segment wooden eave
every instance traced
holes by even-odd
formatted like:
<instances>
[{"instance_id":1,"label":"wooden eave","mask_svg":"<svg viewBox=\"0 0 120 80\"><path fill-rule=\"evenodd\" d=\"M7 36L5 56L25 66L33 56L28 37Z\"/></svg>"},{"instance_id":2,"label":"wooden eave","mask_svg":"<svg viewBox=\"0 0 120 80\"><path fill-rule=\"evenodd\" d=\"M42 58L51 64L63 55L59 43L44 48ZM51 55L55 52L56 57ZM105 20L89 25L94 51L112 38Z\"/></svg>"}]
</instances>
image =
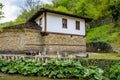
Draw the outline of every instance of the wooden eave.
<instances>
[{"instance_id":1,"label":"wooden eave","mask_svg":"<svg viewBox=\"0 0 120 80\"><path fill-rule=\"evenodd\" d=\"M39 16L45 12L48 12L62 15L73 17L83 19L87 22L90 22L92 19L78 16L78 15L71 14L58 11L51 10L49 9L41 8L36 14L31 17L28 21L29 22L35 21L35 19L39 17Z\"/></svg>"}]
</instances>

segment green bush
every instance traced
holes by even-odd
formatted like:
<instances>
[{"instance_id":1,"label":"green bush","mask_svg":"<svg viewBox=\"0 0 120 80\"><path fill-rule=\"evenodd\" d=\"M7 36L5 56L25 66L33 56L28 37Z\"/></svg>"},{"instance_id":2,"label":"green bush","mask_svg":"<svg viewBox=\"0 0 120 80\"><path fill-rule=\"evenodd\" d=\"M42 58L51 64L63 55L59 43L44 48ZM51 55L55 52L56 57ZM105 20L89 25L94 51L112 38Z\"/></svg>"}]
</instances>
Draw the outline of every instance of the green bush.
<instances>
[{"instance_id":1,"label":"green bush","mask_svg":"<svg viewBox=\"0 0 120 80\"><path fill-rule=\"evenodd\" d=\"M110 69L110 68L117 63L120 62L120 60L104 59L80 59L66 60L62 59L64 60L57 60L59 61L54 60L50 60L46 63L44 63L40 61L28 59L22 59L14 60L8 61L10 60L4 60L0 59L0 71L7 73L14 74L14 73L17 74L27 75L44 76L51 78L79 78L81 80L91 80L89 79L95 78L95 76L102 75L101 72L102 72L101 69L105 72L104 73L103 75L109 78L111 78L113 78L109 76L111 75L112 76L114 74L112 70L116 70L118 68ZM92 69L94 68L94 70L91 70L91 67ZM107 80L106 78L102 80ZM100 79L96 79L94 80L98 80ZM103 76L100 77L103 78ZM101 68L100 70L98 69ZM94 66L92 67L90 66ZM94 77L92 76L94 75ZM110 79L108 79L108 80L110 80ZM98 67L95 67L96 66ZM112 79L111 80L114 80Z\"/></svg>"},{"instance_id":2,"label":"green bush","mask_svg":"<svg viewBox=\"0 0 120 80\"><path fill-rule=\"evenodd\" d=\"M88 47L86 48L89 48L94 51L93 52L95 51L96 52L111 52L112 51L112 47L109 43L103 42L89 42L91 43L87 43L87 45ZM88 49L88 50L89 50L90 49Z\"/></svg>"},{"instance_id":3,"label":"green bush","mask_svg":"<svg viewBox=\"0 0 120 80\"><path fill-rule=\"evenodd\" d=\"M86 79L93 80L91 79L98 80L102 80L103 76L102 77L103 71L102 70L94 66L84 67L79 63L75 61L71 60L69 61L65 60L61 60L56 62L55 60L50 60L45 66L44 65L45 69L43 73L44 73L44 76L49 76L51 78L75 78Z\"/></svg>"},{"instance_id":4,"label":"green bush","mask_svg":"<svg viewBox=\"0 0 120 80\"><path fill-rule=\"evenodd\" d=\"M56 60L54 59L50 60L46 63L44 63L40 61L28 59L20 59L16 60L10 60L12 61L6 60L0 60L0 69L3 73L4 72L12 74L17 74L15 73L21 74L26 76L29 75L34 75L43 76L51 78L78 78L82 80L103 80L103 70L95 66L89 66L85 67L81 65L78 61L72 60Z\"/></svg>"},{"instance_id":5,"label":"green bush","mask_svg":"<svg viewBox=\"0 0 120 80\"><path fill-rule=\"evenodd\" d=\"M120 63L118 63L114 65L113 66L110 70L110 79L113 80L120 80Z\"/></svg>"},{"instance_id":6,"label":"green bush","mask_svg":"<svg viewBox=\"0 0 120 80\"><path fill-rule=\"evenodd\" d=\"M110 69L112 66L113 65L114 65L119 62L120 62L120 60L106 59L76 59L76 61L79 60L79 63L80 61L81 65L86 66L96 66L100 68L104 71L104 76L108 77L109 79L110 73Z\"/></svg>"}]
</instances>

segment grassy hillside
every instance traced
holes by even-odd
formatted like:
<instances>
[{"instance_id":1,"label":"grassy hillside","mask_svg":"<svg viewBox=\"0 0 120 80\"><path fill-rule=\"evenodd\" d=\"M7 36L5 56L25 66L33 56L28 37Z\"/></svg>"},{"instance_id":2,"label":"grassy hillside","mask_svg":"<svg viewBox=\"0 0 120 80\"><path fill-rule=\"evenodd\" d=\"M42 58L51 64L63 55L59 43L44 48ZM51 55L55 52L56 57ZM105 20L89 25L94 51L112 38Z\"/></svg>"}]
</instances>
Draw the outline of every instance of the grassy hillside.
<instances>
[{"instance_id":1,"label":"grassy hillside","mask_svg":"<svg viewBox=\"0 0 120 80\"><path fill-rule=\"evenodd\" d=\"M87 30L87 38L86 39L87 43L91 42L95 42L100 41L107 42L115 46L115 47L119 47L120 49L120 27L116 27L115 28L114 23L110 23L110 24L100 26L93 28Z\"/></svg>"}]
</instances>

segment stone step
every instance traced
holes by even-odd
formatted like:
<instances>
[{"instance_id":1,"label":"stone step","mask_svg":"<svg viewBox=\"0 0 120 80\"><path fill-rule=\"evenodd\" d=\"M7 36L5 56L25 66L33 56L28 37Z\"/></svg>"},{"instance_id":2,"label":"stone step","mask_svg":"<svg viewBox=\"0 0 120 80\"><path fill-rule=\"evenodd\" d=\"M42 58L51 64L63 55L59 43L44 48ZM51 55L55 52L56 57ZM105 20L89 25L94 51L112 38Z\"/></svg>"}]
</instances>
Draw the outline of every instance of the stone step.
<instances>
[{"instance_id":1,"label":"stone step","mask_svg":"<svg viewBox=\"0 0 120 80\"><path fill-rule=\"evenodd\" d=\"M85 53L83 54L76 54L76 57L79 58L87 58L89 55Z\"/></svg>"}]
</instances>

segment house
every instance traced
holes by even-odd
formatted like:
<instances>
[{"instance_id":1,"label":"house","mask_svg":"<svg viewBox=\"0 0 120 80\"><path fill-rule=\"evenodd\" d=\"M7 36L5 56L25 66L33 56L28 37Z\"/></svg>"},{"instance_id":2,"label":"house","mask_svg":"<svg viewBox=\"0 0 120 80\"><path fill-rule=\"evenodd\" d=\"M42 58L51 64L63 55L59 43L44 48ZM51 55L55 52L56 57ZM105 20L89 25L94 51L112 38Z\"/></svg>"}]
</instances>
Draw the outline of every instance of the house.
<instances>
[{"instance_id":1,"label":"house","mask_svg":"<svg viewBox=\"0 0 120 80\"><path fill-rule=\"evenodd\" d=\"M35 52L41 51L39 52L45 51L48 53L54 53L58 51L63 52L85 52L86 50L86 40L85 42L86 36L86 30L85 23L89 21L90 21L90 19L71 14L61 12L47 9L43 8L41 8L38 12L29 19L26 23L14 26L4 28L3 32L0 33L0 52L3 53L11 53L11 52L15 53L20 52L24 53L26 51L37 51Z\"/></svg>"}]
</instances>

